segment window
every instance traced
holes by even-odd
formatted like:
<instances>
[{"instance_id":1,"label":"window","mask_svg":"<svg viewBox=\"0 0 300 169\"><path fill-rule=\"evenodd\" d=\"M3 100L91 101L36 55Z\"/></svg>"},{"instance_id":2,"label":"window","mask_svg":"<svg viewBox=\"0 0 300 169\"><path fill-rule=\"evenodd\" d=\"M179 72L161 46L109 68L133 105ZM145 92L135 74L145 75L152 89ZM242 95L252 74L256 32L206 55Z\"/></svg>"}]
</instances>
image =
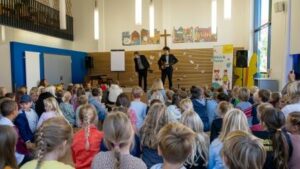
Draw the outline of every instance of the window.
<instances>
[{"instance_id":1,"label":"window","mask_svg":"<svg viewBox=\"0 0 300 169\"><path fill-rule=\"evenodd\" d=\"M254 52L257 53L258 57L258 71L261 72L267 72L270 66L270 56L271 36L271 26L272 0L254 0Z\"/></svg>"}]
</instances>

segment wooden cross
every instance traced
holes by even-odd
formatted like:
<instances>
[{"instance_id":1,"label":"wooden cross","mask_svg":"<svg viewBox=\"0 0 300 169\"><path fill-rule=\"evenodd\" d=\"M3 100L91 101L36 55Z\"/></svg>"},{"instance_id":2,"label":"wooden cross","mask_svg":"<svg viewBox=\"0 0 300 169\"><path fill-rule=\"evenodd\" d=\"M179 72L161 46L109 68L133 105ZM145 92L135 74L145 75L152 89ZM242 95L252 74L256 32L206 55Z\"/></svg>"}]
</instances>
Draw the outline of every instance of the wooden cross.
<instances>
[{"instance_id":1,"label":"wooden cross","mask_svg":"<svg viewBox=\"0 0 300 169\"><path fill-rule=\"evenodd\" d=\"M164 42L166 48L167 46L167 37L170 36L171 36L171 34L167 34L167 30L165 28L164 33L165 34L161 34L160 37L164 37Z\"/></svg>"}]
</instances>

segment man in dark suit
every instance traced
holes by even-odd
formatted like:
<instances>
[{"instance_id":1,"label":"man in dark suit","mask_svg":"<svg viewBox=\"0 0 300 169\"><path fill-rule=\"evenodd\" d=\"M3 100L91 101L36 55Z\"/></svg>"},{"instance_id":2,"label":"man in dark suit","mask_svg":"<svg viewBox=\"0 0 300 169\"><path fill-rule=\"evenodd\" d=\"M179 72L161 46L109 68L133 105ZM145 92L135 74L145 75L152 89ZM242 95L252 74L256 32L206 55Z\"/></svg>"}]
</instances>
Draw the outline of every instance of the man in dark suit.
<instances>
[{"instance_id":1,"label":"man in dark suit","mask_svg":"<svg viewBox=\"0 0 300 169\"><path fill-rule=\"evenodd\" d=\"M135 71L138 73L139 85L141 88L142 86L142 80L144 80L144 91L148 90L147 89L147 72L149 68L149 63L147 59L144 55L140 55L138 51L134 52Z\"/></svg>"},{"instance_id":2,"label":"man in dark suit","mask_svg":"<svg viewBox=\"0 0 300 169\"><path fill-rule=\"evenodd\" d=\"M164 84L165 82L166 75L167 77L168 75L169 85L170 90L173 86L172 79L173 72L173 68L172 66L178 62L177 58L172 54L170 54L170 48L168 47L164 47L163 49L164 53L160 58L158 62L159 67L161 71L161 78L163 82Z\"/></svg>"}]
</instances>

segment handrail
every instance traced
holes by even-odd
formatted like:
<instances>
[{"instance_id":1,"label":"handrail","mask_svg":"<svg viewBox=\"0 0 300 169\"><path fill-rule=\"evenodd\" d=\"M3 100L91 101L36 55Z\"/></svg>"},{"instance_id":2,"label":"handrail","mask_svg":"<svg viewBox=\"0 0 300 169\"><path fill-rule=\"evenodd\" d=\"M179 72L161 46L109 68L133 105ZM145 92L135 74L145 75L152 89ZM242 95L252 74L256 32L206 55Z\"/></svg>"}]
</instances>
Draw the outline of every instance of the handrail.
<instances>
[{"instance_id":1,"label":"handrail","mask_svg":"<svg viewBox=\"0 0 300 169\"><path fill-rule=\"evenodd\" d=\"M43 34L60 38L68 40L74 40L73 29L73 18L67 15L67 30L61 30L59 26L59 11L34 0L0 0L0 24L30 31Z\"/></svg>"}]
</instances>

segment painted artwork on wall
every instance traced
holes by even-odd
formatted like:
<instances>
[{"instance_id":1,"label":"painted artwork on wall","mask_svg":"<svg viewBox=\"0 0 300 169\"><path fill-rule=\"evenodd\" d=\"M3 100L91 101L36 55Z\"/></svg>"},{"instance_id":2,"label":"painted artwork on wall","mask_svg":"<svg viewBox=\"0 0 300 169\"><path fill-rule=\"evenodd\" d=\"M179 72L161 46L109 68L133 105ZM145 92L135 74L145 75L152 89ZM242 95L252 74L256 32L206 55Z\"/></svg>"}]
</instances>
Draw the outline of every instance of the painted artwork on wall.
<instances>
[{"instance_id":1,"label":"painted artwork on wall","mask_svg":"<svg viewBox=\"0 0 300 169\"><path fill-rule=\"evenodd\" d=\"M202 42L216 42L217 40L217 35L211 33L211 28L201 28L197 26L198 27L192 28L194 27L186 27L188 28L179 27L177 30L174 26L173 31L173 43L190 43L197 42L195 43Z\"/></svg>"},{"instance_id":2,"label":"painted artwork on wall","mask_svg":"<svg viewBox=\"0 0 300 169\"><path fill-rule=\"evenodd\" d=\"M185 28L183 34L185 44L186 43L192 43L194 41L193 38L193 27L188 27L190 28Z\"/></svg>"},{"instance_id":3,"label":"painted artwork on wall","mask_svg":"<svg viewBox=\"0 0 300 169\"><path fill-rule=\"evenodd\" d=\"M173 35L172 40L173 38L173 43L184 43L184 31L183 27L179 27L178 29L174 28L173 31Z\"/></svg>"},{"instance_id":4,"label":"painted artwork on wall","mask_svg":"<svg viewBox=\"0 0 300 169\"><path fill-rule=\"evenodd\" d=\"M150 35L149 30L145 29L141 29L141 31L140 32L135 30L135 31L132 32L128 31L122 33L122 45L125 46L130 46L143 45L160 44L160 30L159 32L156 28L155 31L155 35L154 37L150 37Z\"/></svg>"}]
</instances>

